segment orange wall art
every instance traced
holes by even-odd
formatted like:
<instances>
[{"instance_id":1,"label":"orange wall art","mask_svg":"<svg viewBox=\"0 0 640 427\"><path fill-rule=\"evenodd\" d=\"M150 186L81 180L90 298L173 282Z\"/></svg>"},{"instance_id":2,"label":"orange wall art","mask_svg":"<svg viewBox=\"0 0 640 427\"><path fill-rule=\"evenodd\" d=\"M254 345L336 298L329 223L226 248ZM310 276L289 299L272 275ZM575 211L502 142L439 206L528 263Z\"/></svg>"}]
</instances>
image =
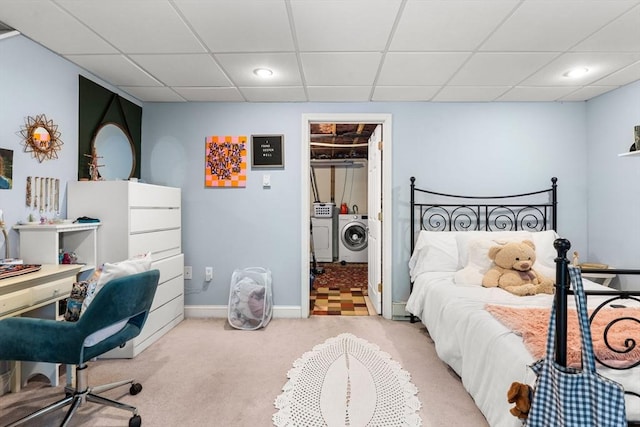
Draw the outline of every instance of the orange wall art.
<instances>
[{"instance_id":1,"label":"orange wall art","mask_svg":"<svg viewBox=\"0 0 640 427\"><path fill-rule=\"evenodd\" d=\"M246 187L247 151L247 136L211 136L206 138L205 147L205 187Z\"/></svg>"}]
</instances>

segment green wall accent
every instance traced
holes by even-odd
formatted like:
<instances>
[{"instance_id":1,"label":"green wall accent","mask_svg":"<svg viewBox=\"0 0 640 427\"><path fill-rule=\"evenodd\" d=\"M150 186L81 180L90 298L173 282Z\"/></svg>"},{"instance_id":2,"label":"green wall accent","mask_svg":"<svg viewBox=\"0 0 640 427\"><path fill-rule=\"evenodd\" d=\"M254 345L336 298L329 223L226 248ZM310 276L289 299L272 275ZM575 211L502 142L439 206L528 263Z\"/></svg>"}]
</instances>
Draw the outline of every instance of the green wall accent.
<instances>
[{"instance_id":1,"label":"green wall accent","mask_svg":"<svg viewBox=\"0 0 640 427\"><path fill-rule=\"evenodd\" d=\"M78 179L90 178L88 165L91 160L85 155L91 155L91 143L100 125L109 122L116 123L128 130L135 149L135 164L134 177L140 178L140 163L142 108L105 88L80 75L79 80L79 121L78 144L79 148L78 155Z\"/></svg>"}]
</instances>

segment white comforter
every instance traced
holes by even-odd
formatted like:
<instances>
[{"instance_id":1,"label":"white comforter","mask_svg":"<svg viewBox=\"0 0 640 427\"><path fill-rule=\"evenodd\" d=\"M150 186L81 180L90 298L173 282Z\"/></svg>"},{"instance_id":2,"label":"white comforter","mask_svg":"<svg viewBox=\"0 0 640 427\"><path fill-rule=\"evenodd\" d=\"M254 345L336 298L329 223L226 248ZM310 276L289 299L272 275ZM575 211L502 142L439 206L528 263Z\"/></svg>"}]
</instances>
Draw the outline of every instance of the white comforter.
<instances>
[{"instance_id":1,"label":"white comforter","mask_svg":"<svg viewBox=\"0 0 640 427\"><path fill-rule=\"evenodd\" d=\"M497 288L487 288L477 285L454 284L453 273L430 273L422 273L414 283L413 291L407 303L407 311L419 317L434 341L438 356L461 377L463 385L473 398L491 426L500 427L518 427L522 423L508 412L512 405L507 402L506 394L512 382L517 381L534 385L535 376L528 366L535 361L524 345L520 337L510 331L483 308L487 303L513 306L550 307L553 297L547 294L523 297L519 297ZM616 371L600 367L598 372L623 384L627 389L640 394L640 368L624 371ZM628 419L640 420L640 398L626 398ZM584 280L585 289L603 289L599 284ZM571 298L568 304L575 307Z\"/></svg>"}]
</instances>

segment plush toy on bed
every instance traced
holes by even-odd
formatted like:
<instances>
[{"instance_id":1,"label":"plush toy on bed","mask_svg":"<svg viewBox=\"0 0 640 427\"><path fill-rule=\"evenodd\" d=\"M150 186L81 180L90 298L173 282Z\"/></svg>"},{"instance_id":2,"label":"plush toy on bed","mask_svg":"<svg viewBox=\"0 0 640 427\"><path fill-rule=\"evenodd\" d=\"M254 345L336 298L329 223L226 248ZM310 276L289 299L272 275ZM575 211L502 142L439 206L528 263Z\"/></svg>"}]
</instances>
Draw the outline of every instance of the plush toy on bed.
<instances>
[{"instance_id":1,"label":"plush toy on bed","mask_svg":"<svg viewBox=\"0 0 640 427\"><path fill-rule=\"evenodd\" d=\"M526 419L530 410L533 390L529 385L517 382L513 382L510 387L507 393L507 399L509 403L513 403L514 407L509 410L511 414L520 419Z\"/></svg>"},{"instance_id":2,"label":"plush toy on bed","mask_svg":"<svg viewBox=\"0 0 640 427\"><path fill-rule=\"evenodd\" d=\"M553 280L542 275L534 270L533 266L536 260L535 245L531 240L524 240L520 242L508 242L503 245L490 247L488 256L494 262L483 278L482 285L486 287L499 287L511 293L519 296L532 295L543 293L554 294Z\"/></svg>"}]
</instances>

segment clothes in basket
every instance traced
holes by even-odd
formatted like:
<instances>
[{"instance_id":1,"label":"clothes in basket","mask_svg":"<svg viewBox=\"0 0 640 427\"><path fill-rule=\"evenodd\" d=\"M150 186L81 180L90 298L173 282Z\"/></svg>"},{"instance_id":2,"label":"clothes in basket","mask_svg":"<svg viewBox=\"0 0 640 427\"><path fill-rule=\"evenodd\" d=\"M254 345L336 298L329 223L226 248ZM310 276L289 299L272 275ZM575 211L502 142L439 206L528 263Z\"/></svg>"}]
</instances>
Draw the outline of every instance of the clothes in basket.
<instances>
[{"instance_id":1,"label":"clothes in basket","mask_svg":"<svg viewBox=\"0 0 640 427\"><path fill-rule=\"evenodd\" d=\"M253 330L267 326L271 319L272 315L272 306L271 271L267 269L259 267L251 267L243 269L235 269L232 275L229 299L228 312L228 320L230 325L235 328L245 330Z\"/></svg>"}]
</instances>

